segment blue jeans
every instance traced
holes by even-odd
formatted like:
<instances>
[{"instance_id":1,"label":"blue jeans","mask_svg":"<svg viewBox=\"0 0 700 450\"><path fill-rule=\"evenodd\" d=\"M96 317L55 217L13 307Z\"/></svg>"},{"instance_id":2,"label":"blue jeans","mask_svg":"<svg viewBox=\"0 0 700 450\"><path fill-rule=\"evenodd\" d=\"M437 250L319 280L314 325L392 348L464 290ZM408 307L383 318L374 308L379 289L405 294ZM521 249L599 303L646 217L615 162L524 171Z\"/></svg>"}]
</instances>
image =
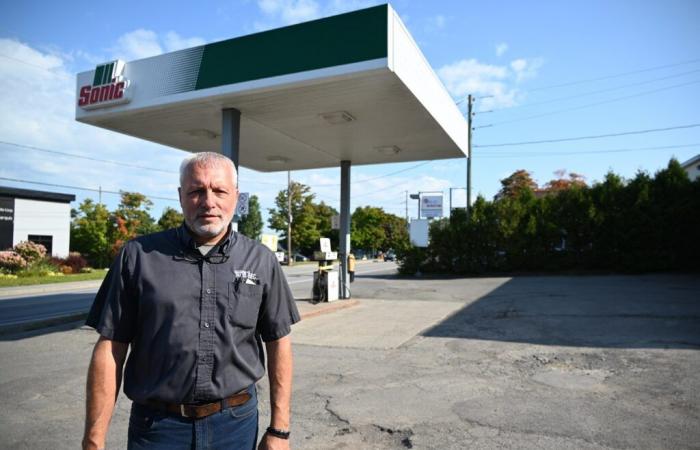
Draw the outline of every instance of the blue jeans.
<instances>
[{"instance_id":1,"label":"blue jeans","mask_svg":"<svg viewBox=\"0 0 700 450\"><path fill-rule=\"evenodd\" d=\"M132 405L128 433L128 450L160 449L177 450L255 450L258 432L258 414L256 388L253 384L248 390L252 398L245 404L223 410L210 416L200 419L190 419L164 413L134 402Z\"/></svg>"}]
</instances>

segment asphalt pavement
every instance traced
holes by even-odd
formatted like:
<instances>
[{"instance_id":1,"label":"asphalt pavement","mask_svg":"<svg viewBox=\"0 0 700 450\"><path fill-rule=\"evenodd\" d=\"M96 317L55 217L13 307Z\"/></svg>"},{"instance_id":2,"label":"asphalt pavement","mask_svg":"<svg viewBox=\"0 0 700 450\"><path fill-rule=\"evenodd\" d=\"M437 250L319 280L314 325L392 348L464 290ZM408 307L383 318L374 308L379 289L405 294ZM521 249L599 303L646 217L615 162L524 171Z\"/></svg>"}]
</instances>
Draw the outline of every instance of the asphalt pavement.
<instances>
[{"instance_id":1,"label":"asphalt pavement","mask_svg":"<svg viewBox=\"0 0 700 450\"><path fill-rule=\"evenodd\" d=\"M687 275L465 278L397 277L388 263L367 263L373 272L358 276L352 286L354 303L342 301L329 304L344 307L306 318L293 328L295 366L292 414L292 447L299 449L481 449L510 448L555 449L693 449L700 441L700 320L700 277ZM0 415L0 448L66 449L79 447L83 423L85 373L96 335L95 331L65 324L62 328L0 337L0 395L4 400ZM130 402L121 394L109 433L108 448L124 449ZM269 412L267 380L258 382L262 427L268 426Z\"/></svg>"}]
</instances>

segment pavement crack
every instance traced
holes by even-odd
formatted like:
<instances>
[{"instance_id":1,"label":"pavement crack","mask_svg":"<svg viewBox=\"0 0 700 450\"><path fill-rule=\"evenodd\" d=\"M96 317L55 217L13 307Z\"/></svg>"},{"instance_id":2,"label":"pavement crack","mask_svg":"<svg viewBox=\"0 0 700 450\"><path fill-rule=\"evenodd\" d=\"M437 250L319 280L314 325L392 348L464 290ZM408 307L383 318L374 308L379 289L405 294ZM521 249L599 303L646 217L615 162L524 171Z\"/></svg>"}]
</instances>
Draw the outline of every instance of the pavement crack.
<instances>
[{"instance_id":1,"label":"pavement crack","mask_svg":"<svg viewBox=\"0 0 700 450\"><path fill-rule=\"evenodd\" d=\"M396 436L399 440L401 444L404 448L413 448L413 444L411 438L414 433L411 428L405 429L395 429L387 427L382 426L377 424L373 424L373 426L382 432L387 433L392 436Z\"/></svg>"},{"instance_id":2,"label":"pavement crack","mask_svg":"<svg viewBox=\"0 0 700 450\"><path fill-rule=\"evenodd\" d=\"M324 409L330 414L332 418L341 423L348 426L342 426L335 432L335 436L339 436L356 432L356 429L351 425L349 420L343 417L335 411L330 407L330 398L326 398L325 401Z\"/></svg>"}]
</instances>

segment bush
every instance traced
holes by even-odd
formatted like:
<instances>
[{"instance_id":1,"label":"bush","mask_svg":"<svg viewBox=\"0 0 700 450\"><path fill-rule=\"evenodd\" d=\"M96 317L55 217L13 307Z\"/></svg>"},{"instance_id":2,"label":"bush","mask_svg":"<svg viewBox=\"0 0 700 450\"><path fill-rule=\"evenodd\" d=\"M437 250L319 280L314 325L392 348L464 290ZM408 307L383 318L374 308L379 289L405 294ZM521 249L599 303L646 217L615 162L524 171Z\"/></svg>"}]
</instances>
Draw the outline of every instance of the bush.
<instances>
[{"instance_id":1,"label":"bush","mask_svg":"<svg viewBox=\"0 0 700 450\"><path fill-rule=\"evenodd\" d=\"M41 260L46 257L46 249L43 245L34 243L30 241L22 241L14 247L15 252L16 252L24 258L27 263L31 265L33 263Z\"/></svg>"},{"instance_id":2,"label":"bush","mask_svg":"<svg viewBox=\"0 0 700 450\"><path fill-rule=\"evenodd\" d=\"M87 268L88 264L87 260L78 252L70 252L67 258L51 258L51 263L56 266L61 268L61 272L65 274L72 274L83 273L85 268Z\"/></svg>"},{"instance_id":3,"label":"bush","mask_svg":"<svg viewBox=\"0 0 700 450\"><path fill-rule=\"evenodd\" d=\"M0 273L14 274L22 269L27 268L27 261L18 253L9 249L8 251L0 251Z\"/></svg>"},{"instance_id":4,"label":"bush","mask_svg":"<svg viewBox=\"0 0 700 450\"><path fill-rule=\"evenodd\" d=\"M59 272L59 268L50 261L46 259L32 263L28 265L25 269L19 271L17 275L21 277L37 277L53 275L55 272Z\"/></svg>"}]
</instances>

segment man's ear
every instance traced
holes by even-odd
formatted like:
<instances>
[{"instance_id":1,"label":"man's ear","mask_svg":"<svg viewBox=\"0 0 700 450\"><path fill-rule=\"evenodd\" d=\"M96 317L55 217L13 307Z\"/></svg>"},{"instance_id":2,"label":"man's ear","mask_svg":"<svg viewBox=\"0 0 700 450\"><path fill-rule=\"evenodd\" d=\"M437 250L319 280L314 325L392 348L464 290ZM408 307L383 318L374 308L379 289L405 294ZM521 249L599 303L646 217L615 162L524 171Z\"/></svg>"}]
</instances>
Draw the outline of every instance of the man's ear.
<instances>
[{"instance_id":1,"label":"man's ear","mask_svg":"<svg viewBox=\"0 0 700 450\"><path fill-rule=\"evenodd\" d=\"M178 198L181 206L182 208L182 192L181 187L178 187Z\"/></svg>"}]
</instances>

